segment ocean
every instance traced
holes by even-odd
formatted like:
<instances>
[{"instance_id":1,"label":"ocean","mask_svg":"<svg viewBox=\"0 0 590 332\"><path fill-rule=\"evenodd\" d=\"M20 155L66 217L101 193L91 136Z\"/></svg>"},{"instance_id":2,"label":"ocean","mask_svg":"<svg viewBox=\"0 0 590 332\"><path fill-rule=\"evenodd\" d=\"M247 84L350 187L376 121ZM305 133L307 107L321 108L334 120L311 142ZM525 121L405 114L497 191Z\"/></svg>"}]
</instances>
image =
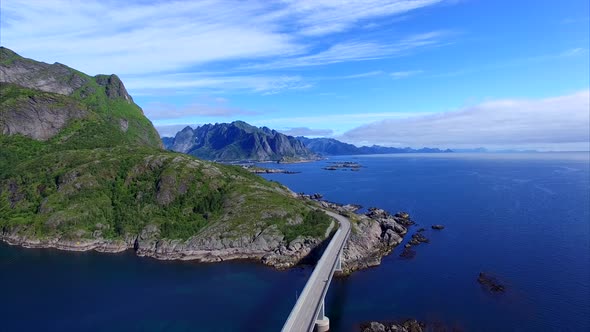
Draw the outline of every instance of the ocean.
<instances>
[{"instance_id":1,"label":"ocean","mask_svg":"<svg viewBox=\"0 0 590 332\"><path fill-rule=\"evenodd\" d=\"M301 164L261 164L267 167L289 169L299 174L266 174L265 178L285 184L295 192L320 193L329 201L359 204L366 208L376 206L392 212L407 211L418 224L410 229L409 236L422 226L431 243L418 245L414 259L400 259L401 248L410 236L376 267L333 280L326 301L326 314L330 318L332 331L359 331L359 324L365 321L416 318L430 325L467 331L590 331L590 158L588 153L499 154L453 154L412 154L333 157L328 160ZM278 271L253 262L230 262L206 264L187 262L166 262L137 257L131 252L113 254L60 252L56 250L26 249L0 244L0 331L279 331L313 267L299 267L286 271ZM503 294L490 294L476 282L479 272L490 273L507 287ZM364 166L357 172L342 170L329 171L322 168L335 161L353 161ZM443 224L446 228L440 232L429 228L434 224Z\"/></svg>"}]
</instances>

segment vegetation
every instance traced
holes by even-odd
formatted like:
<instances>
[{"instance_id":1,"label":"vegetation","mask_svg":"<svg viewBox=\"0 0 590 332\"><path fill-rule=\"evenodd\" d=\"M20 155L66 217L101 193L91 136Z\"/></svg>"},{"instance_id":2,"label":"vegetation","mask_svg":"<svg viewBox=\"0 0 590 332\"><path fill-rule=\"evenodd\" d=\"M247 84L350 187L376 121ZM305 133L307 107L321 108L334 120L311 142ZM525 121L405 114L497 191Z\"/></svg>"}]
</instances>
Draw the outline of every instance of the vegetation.
<instances>
[{"instance_id":1,"label":"vegetation","mask_svg":"<svg viewBox=\"0 0 590 332\"><path fill-rule=\"evenodd\" d=\"M51 100L51 106L58 109L64 105L74 105L85 112L85 117L71 122L55 136L46 141L40 141L19 135L0 135L0 232L17 233L37 238L60 236L71 239L100 238L122 239L140 234L147 225L156 225L162 238L186 239L216 225L223 224L224 230L247 234L275 224L288 240L299 235L321 237L330 223L326 215L313 209L308 203L294 198L289 190L277 183L269 182L236 166L221 165L196 159L189 156L162 150L158 134L139 108L127 95L119 79L115 75L91 77L71 69L68 80L75 78L83 84L68 96L26 88L13 84L2 84L0 106L0 123L4 112L22 112L24 103L33 98ZM19 61L35 61L11 55L1 58L0 65L11 65ZM303 218L301 223L292 222Z\"/></svg>"},{"instance_id":2,"label":"vegetation","mask_svg":"<svg viewBox=\"0 0 590 332\"><path fill-rule=\"evenodd\" d=\"M332 220L327 214L320 210L309 210L305 215L303 219L302 223L289 227L283 224L282 230L285 235L286 241L291 241L302 234L310 236L319 238L323 237Z\"/></svg>"}]
</instances>

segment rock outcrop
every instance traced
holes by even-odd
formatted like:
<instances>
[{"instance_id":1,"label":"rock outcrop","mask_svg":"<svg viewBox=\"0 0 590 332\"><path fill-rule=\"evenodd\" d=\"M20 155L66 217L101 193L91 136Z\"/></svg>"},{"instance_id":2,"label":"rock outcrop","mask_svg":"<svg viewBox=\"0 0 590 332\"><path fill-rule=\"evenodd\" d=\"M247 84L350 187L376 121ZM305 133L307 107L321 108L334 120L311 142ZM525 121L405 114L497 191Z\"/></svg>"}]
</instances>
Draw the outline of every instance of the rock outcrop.
<instances>
[{"instance_id":1,"label":"rock outcrop","mask_svg":"<svg viewBox=\"0 0 590 332\"><path fill-rule=\"evenodd\" d=\"M92 136L97 129L102 134L111 130L103 127L110 126L125 134L120 137L111 131L111 139L121 141L135 141L161 148L162 146L159 136L149 121L144 117L141 108L134 103L121 80L115 75L99 75L92 77L59 63L49 64L25 58L4 47L0 47L0 132L4 135L22 135L38 140L47 140L54 137L76 120L85 120L84 125L70 134L62 143L73 137L86 135L85 131L93 131L86 139L105 138ZM127 104L123 106L119 105L123 100ZM92 141L85 145L94 145Z\"/></svg>"},{"instance_id":2,"label":"rock outcrop","mask_svg":"<svg viewBox=\"0 0 590 332\"><path fill-rule=\"evenodd\" d=\"M380 265L382 257L387 255L397 246L403 241L403 237L407 234L407 226L414 224L408 213L400 213L393 215L384 210L376 208L372 208L365 214L358 214L354 213L361 207L354 205L341 205L325 201L320 201L322 207L333 210L352 219L352 231L348 242L344 248L342 256L342 266L343 274L349 274L357 270Z\"/></svg>"},{"instance_id":3,"label":"rock outcrop","mask_svg":"<svg viewBox=\"0 0 590 332\"><path fill-rule=\"evenodd\" d=\"M18 134L30 137L37 140L46 140L54 136L69 124L72 120L85 118L88 114L86 107L73 100L59 96L47 94L39 94L16 100L11 111L7 110L0 114L0 130L2 135L13 135ZM6 83L0 83L0 98L3 98L13 87Z\"/></svg>"},{"instance_id":4,"label":"rock outcrop","mask_svg":"<svg viewBox=\"0 0 590 332\"><path fill-rule=\"evenodd\" d=\"M426 324L413 319L397 323L393 322L388 323L374 322L366 323L361 325L360 331L365 332L421 332L426 331Z\"/></svg>"},{"instance_id":5,"label":"rock outcrop","mask_svg":"<svg viewBox=\"0 0 590 332\"><path fill-rule=\"evenodd\" d=\"M20 57L18 54L4 47L0 47L0 82L15 84L27 88L69 96L75 91L85 85L90 79L81 75L71 68L59 63L49 64Z\"/></svg>"},{"instance_id":6,"label":"rock outcrop","mask_svg":"<svg viewBox=\"0 0 590 332\"><path fill-rule=\"evenodd\" d=\"M105 92L107 96L111 99L123 98L125 100L129 103L132 103L133 101L132 97L129 95L123 83L117 75L111 74L113 75L98 75L94 77L97 83L105 88Z\"/></svg>"}]
</instances>

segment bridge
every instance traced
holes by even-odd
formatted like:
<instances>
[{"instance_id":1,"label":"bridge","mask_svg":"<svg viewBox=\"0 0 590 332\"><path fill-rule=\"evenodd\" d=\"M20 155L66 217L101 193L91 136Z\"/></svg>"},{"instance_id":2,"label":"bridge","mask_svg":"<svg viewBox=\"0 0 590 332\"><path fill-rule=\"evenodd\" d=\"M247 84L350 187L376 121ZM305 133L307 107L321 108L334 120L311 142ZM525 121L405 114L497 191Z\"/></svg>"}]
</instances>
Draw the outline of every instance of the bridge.
<instances>
[{"instance_id":1,"label":"bridge","mask_svg":"<svg viewBox=\"0 0 590 332\"><path fill-rule=\"evenodd\" d=\"M350 234L351 228L350 221L345 217L335 213L324 211L330 216L338 221L340 225L324 252L313 271L302 292L282 329L283 332L303 332L305 331L312 332L317 325L317 332L329 331L329 319L325 315L325 307L324 300L334 272L341 270L341 262L340 258L342 250Z\"/></svg>"}]
</instances>

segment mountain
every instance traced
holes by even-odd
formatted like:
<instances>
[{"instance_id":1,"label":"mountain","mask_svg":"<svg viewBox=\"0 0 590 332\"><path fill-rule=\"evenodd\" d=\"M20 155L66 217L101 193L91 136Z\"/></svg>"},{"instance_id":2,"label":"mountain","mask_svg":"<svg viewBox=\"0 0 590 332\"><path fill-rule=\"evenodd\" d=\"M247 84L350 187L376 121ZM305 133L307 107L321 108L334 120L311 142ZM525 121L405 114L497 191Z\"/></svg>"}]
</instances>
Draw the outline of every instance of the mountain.
<instances>
[{"instance_id":1,"label":"mountain","mask_svg":"<svg viewBox=\"0 0 590 332\"><path fill-rule=\"evenodd\" d=\"M451 150L441 150L437 148L429 148L413 149L408 147L404 148L385 147L376 145L358 147L354 145L342 142L332 138L317 138L297 137L306 147L315 153L326 155L353 155L376 154L408 153L441 153L454 152Z\"/></svg>"},{"instance_id":2,"label":"mountain","mask_svg":"<svg viewBox=\"0 0 590 332\"><path fill-rule=\"evenodd\" d=\"M285 135L265 127L260 128L252 126L242 121L236 121L231 123L205 124L194 129L188 126L176 134L174 139L163 138L167 149L174 151L189 154L204 159L222 161L253 160L260 161L296 161L317 159L317 155L305 147L303 143L294 137Z\"/></svg>"},{"instance_id":3,"label":"mountain","mask_svg":"<svg viewBox=\"0 0 590 332\"><path fill-rule=\"evenodd\" d=\"M240 258L255 258L276 266L293 265L324 239L331 219L317 209L317 203L302 199L280 184L267 181L238 167L216 164L162 149L162 144L153 126L127 92L123 83L116 75L90 76L59 63L49 64L25 58L6 48L0 47L0 239L9 243L30 247L54 247L67 250L92 250L116 252L132 248L138 254L164 259L192 259L211 261ZM258 130L240 123L229 126L209 126L202 137L217 137L213 128L224 128L237 136L249 134L250 147L266 143L284 156L289 151L309 155L309 151L300 144L266 129Z\"/></svg>"}]
</instances>

